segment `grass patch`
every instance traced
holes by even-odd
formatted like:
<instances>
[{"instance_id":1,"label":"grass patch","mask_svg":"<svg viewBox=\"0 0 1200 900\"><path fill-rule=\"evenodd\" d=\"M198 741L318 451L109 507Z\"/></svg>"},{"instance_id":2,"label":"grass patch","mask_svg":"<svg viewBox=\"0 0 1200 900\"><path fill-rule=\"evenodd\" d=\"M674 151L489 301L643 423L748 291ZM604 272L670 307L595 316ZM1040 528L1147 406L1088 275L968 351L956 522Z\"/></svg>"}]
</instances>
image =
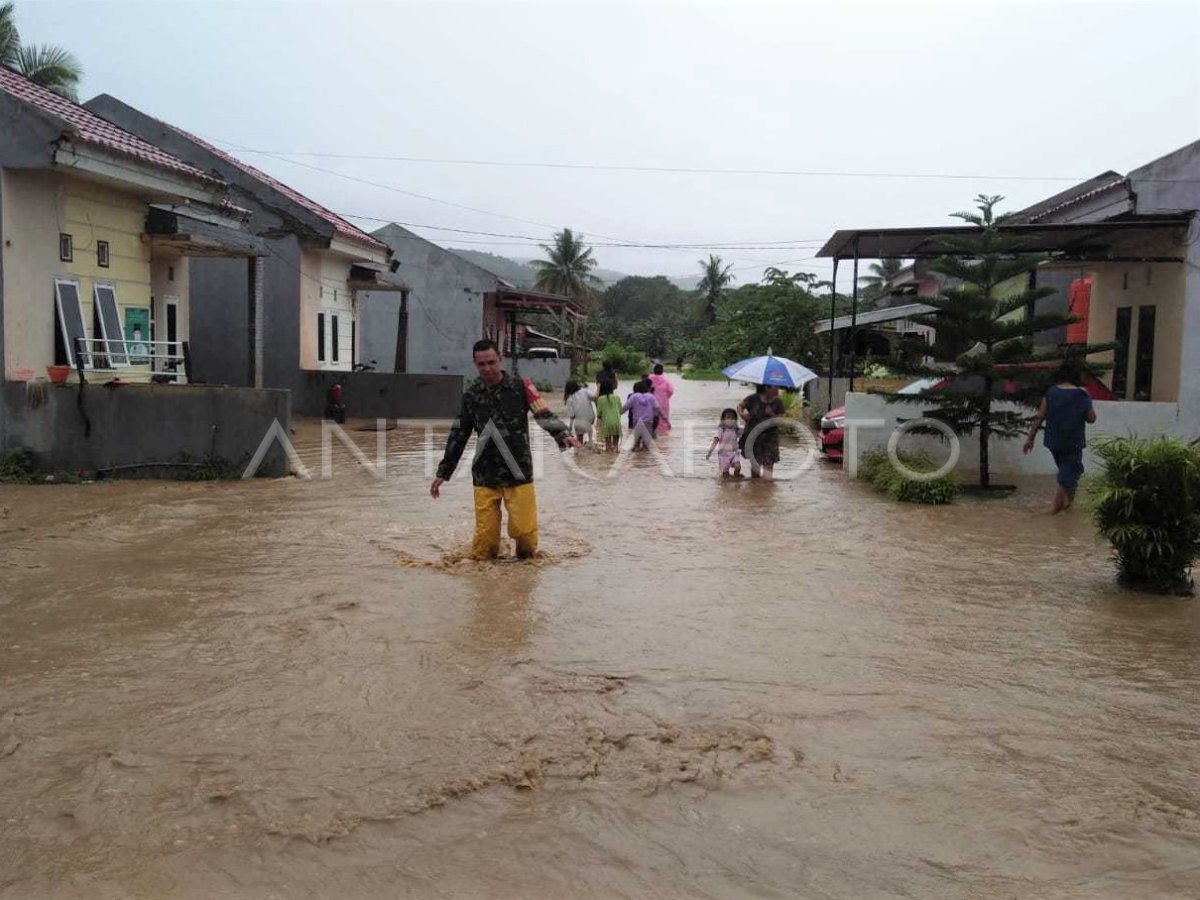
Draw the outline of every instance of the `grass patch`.
<instances>
[{"instance_id":1,"label":"grass patch","mask_svg":"<svg viewBox=\"0 0 1200 900\"><path fill-rule=\"evenodd\" d=\"M952 502L960 493L961 487L958 477L953 473L929 479L915 478L896 468L885 451L876 449L863 453L858 466L859 478L869 482L893 500L930 505L940 505ZM898 460L910 471L921 474L935 472L940 466L924 453L901 452L897 453Z\"/></svg>"},{"instance_id":2,"label":"grass patch","mask_svg":"<svg viewBox=\"0 0 1200 900\"><path fill-rule=\"evenodd\" d=\"M727 377L718 369L692 368L685 368L682 377L684 380L707 381L728 381Z\"/></svg>"}]
</instances>

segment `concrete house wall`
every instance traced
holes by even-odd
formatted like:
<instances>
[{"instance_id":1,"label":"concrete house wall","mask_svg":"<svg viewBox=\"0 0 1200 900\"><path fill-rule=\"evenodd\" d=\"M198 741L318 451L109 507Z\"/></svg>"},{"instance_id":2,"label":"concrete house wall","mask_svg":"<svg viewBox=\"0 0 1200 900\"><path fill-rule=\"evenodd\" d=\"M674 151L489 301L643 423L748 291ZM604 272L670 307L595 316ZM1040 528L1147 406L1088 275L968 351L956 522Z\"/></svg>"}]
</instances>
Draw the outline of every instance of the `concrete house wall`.
<instances>
[{"instance_id":1,"label":"concrete house wall","mask_svg":"<svg viewBox=\"0 0 1200 900\"><path fill-rule=\"evenodd\" d=\"M390 224L371 235L389 245L400 264L397 274L410 286L407 302L406 364L403 371L416 374L452 374L475 377L470 346L483 336L483 293L495 290L500 279L494 274L425 239L398 225ZM365 292L360 307L362 325L360 359L376 360L376 371L395 371L397 335L401 317L401 297L396 293Z\"/></svg>"},{"instance_id":2,"label":"concrete house wall","mask_svg":"<svg viewBox=\"0 0 1200 900\"><path fill-rule=\"evenodd\" d=\"M350 371L354 362L350 350L351 326L355 312L353 293L347 284L352 258L385 261L382 251L366 246L335 251L329 247L332 226L298 203L263 184L259 178L225 159L188 135L105 94L84 104L93 112L201 169L216 171L229 183L233 201L252 212L248 230L267 239L271 255L264 258L264 336L263 385L294 390L305 384L301 368ZM222 260L201 260L191 271L191 290L196 308L203 307L212 318L193 332L194 344L206 343L201 371L209 383L248 385L251 371L248 326L251 310L251 276L248 267L232 265ZM317 312L324 309L339 313L339 362L317 363Z\"/></svg>"},{"instance_id":3,"label":"concrete house wall","mask_svg":"<svg viewBox=\"0 0 1200 900\"><path fill-rule=\"evenodd\" d=\"M1200 140L1130 172L1128 179L1130 188L1135 198L1137 212L1144 214L1200 210ZM1180 319L1181 344L1180 348L1178 396L1182 418L1196 431L1200 431L1200 232L1200 220L1194 216L1184 246L1175 249L1186 259L1183 265L1183 306Z\"/></svg>"}]
</instances>

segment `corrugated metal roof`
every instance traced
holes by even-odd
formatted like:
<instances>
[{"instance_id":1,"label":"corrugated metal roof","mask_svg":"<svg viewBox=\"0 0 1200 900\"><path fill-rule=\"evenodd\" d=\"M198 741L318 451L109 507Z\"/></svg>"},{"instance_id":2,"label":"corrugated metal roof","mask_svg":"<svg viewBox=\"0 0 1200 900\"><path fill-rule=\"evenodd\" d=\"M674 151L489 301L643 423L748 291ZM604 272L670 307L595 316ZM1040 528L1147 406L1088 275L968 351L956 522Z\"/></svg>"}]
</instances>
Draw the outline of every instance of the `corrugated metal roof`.
<instances>
[{"instance_id":1,"label":"corrugated metal roof","mask_svg":"<svg viewBox=\"0 0 1200 900\"><path fill-rule=\"evenodd\" d=\"M0 89L44 114L54 117L65 124L70 135L80 143L100 147L111 152L213 186L223 185L222 180L198 169L105 120L72 101L34 83L11 69L0 66Z\"/></svg>"}]
</instances>

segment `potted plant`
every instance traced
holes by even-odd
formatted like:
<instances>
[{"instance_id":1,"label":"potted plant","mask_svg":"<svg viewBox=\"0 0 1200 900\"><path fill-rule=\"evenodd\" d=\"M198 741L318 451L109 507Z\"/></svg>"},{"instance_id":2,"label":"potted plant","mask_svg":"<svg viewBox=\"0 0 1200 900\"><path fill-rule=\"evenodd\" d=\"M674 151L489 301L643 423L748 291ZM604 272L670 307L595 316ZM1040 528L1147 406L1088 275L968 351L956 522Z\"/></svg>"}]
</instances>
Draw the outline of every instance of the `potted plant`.
<instances>
[{"instance_id":1,"label":"potted plant","mask_svg":"<svg viewBox=\"0 0 1200 900\"><path fill-rule=\"evenodd\" d=\"M71 371L71 367L67 365L51 365L46 367L47 374L51 382L55 384L61 384L66 382L70 375Z\"/></svg>"}]
</instances>

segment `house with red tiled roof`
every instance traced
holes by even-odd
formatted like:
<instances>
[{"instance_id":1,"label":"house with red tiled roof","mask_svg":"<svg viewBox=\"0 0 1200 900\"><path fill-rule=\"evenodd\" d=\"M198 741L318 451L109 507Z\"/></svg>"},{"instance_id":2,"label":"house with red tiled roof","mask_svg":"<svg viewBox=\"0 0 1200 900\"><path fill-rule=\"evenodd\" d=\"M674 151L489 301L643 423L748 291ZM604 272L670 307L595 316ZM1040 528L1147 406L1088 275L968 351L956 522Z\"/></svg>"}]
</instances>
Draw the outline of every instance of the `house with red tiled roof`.
<instances>
[{"instance_id":1,"label":"house with red tiled roof","mask_svg":"<svg viewBox=\"0 0 1200 900\"><path fill-rule=\"evenodd\" d=\"M363 294L367 291L402 293L406 286L396 275L390 248L329 209L195 134L138 110L107 94L86 102L87 109L200 170L214 173L228 183L231 201L249 210L248 230L263 240L267 249L260 268L250 272L225 260L213 260L191 268L191 294L212 313L203 323L193 322L207 340L196 340L193 361L197 375L211 382L292 389L295 410L320 415L325 396L317 388L371 363L360 359ZM248 317L256 322L255 344L242 339Z\"/></svg>"},{"instance_id":2,"label":"house with red tiled roof","mask_svg":"<svg viewBox=\"0 0 1200 900\"><path fill-rule=\"evenodd\" d=\"M189 349L207 310L193 316L189 268L198 259L225 261L242 270L267 249L245 227L249 212L231 200L225 179L163 150L5 67L0 69L0 256L0 449L20 444L36 451L42 465L65 468L140 465L184 453L200 458L215 451L214 428L225 436L241 429L250 397L221 399L182 387L196 378L189 368ZM194 430L176 428L162 412L185 414L196 403L208 410ZM287 420L287 395L282 395L277 413ZM69 381L72 386L52 390L49 381ZM230 455L241 456L247 448L229 444ZM97 384L110 385L111 391L84 390Z\"/></svg>"}]
</instances>

